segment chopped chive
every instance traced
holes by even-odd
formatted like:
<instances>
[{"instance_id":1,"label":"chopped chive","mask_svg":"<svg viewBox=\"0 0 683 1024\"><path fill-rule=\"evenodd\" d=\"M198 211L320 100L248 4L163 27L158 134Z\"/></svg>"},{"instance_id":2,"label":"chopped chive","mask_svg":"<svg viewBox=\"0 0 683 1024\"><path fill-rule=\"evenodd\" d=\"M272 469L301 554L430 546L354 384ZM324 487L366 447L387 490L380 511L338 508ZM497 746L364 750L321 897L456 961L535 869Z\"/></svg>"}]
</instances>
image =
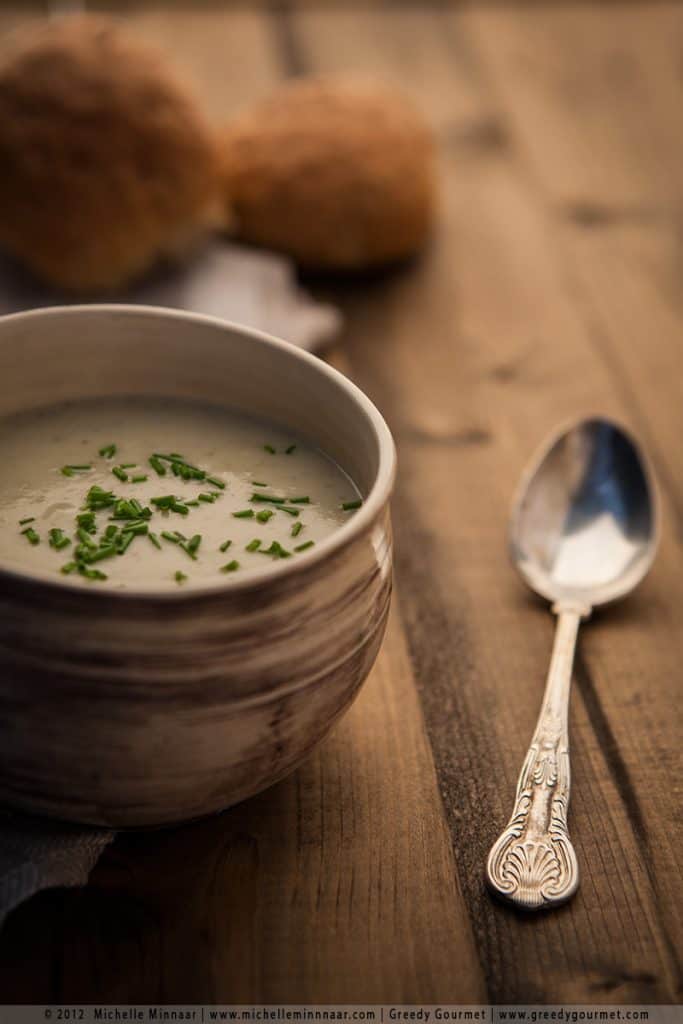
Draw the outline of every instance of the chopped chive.
<instances>
[{"instance_id":1,"label":"chopped chive","mask_svg":"<svg viewBox=\"0 0 683 1024\"><path fill-rule=\"evenodd\" d=\"M170 507L172 511L184 515L189 515L189 510L186 504L178 500L176 500Z\"/></svg>"},{"instance_id":2,"label":"chopped chive","mask_svg":"<svg viewBox=\"0 0 683 1024\"><path fill-rule=\"evenodd\" d=\"M131 544L135 538L136 534L131 531L123 531L119 539L118 548L118 554L123 555Z\"/></svg>"},{"instance_id":3,"label":"chopped chive","mask_svg":"<svg viewBox=\"0 0 683 1024\"><path fill-rule=\"evenodd\" d=\"M89 533L94 534L97 530L95 518L95 514L92 510L87 512L79 513L76 517L77 525L85 530Z\"/></svg>"},{"instance_id":4,"label":"chopped chive","mask_svg":"<svg viewBox=\"0 0 683 1024\"><path fill-rule=\"evenodd\" d=\"M269 486L267 483L258 481L252 481L252 486L257 487L265 487Z\"/></svg>"},{"instance_id":5,"label":"chopped chive","mask_svg":"<svg viewBox=\"0 0 683 1024\"><path fill-rule=\"evenodd\" d=\"M219 549L221 552L225 552L231 545L233 541L229 539L225 541L220 545Z\"/></svg>"},{"instance_id":6,"label":"chopped chive","mask_svg":"<svg viewBox=\"0 0 683 1024\"><path fill-rule=\"evenodd\" d=\"M268 549L262 550L263 554L271 556L275 558L281 558L290 557L291 553L282 547L279 542L273 541Z\"/></svg>"},{"instance_id":7,"label":"chopped chive","mask_svg":"<svg viewBox=\"0 0 683 1024\"><path fill-rule=\"evenodd\" d=\"M74 473L88 471L92 469L91 465L86 465L70 464L62 467L61 471L63 475L70 477L74 475Z\"/></svg>"},{"instance_id":8,"label":"chopped chive","mask_svg":"<svg viewBox=\"0 0 683 1024\"><path fill-rule=\"evenodd\" d=\"M82 527L79 527L76 532L76 535L83 545L88 548L96 548L97 545L95 544L87 530Z\"/></svg>"},{"instance_id":9,"label":"chopped chive","mask_svg":"<svg viewBox=\"0 0 683 1024\"><path fill-rule=\"evenodd\" d=\"M78 567L76 561L72 561L67 563L61 567L60 572L63 574L69 574L75 571Z\"/></svg>"},{"instance_id":10,"label":"chopped chive","mask_svg":"<svg viewBox=\"0 0 683 1024\"><path fill-rule=\"evenodd\" d=\"M149 457L148 461L150 465L155 471L159 476L166 476L166 468L161 460L157 456L153 455Z\"/></svg>"},{"instance_id":11,"label":"chopped chive","mask_svg":"<svg viewBox=\"0 0 683 1024\"><path fill-rule=\"evenodd\" d=\"M88 569L85 565L79 564L77 566L78 573L88 579L95 580L107 580L107 575L96 569Z\"/></svg>"},{"instance_id":12,"label":"chopped chive","mask_svg":"<svg viewBox=\"0 0 683 1024\"><path fill-rule=\"evenodd\" d=\"M362 500L358 499L353 501L342 503L341 508L345 511L349 511L357 509L362 506Z\"/></svg>"},{"instance_id":13,"label":"chopped chive","mask_svg":"<svg viewBox=\"0 0 683 1024\"><path fill-rule=\"evenodd\" d=\"M128 469L133 468L138 465L136 464L138 463L129 463L125 464L120 464L122 469Z\"/></svg>"},{"instance_id":14,"label":"chopped chive","mask_svg":"<svg viewBox=\"0 0 683 1024\"><path fill-rule=\"evenodd\" d=\"M63 531L59 528L53 528L49 530L49 544L56 550L60 550L67 546L71 543L70 539L64 535Z\"/></svg>"},{"instance_id":15,"label":"chopped chive","mask_svg":"<svg viewBox=\"0 0 683 1024\"><path fill-rule=\"evenodd\" d=\"M173 531L173 532L176 538L181 541L186 541L187 539L186 535L181 532L177 530Z\"/></svg>"},{"instance_id":16,"label":"chopped chive","mask_svg":"<svg viewBox=\"0 0 683 1024\"><path fill-rule=\"evenodd\" d=\"M140 535L144 535L148 533L148 523L143 521L130 523L122 528L122 533L127 534Z\"/></svg>"},{"instance_id":17,"label":"chopped chive","mask_svg":"<svg viewBox=\"0 0 683 1024\"><path fill-rule=\"evenodd\" d=\"M283 497L272 495L268 495L255 492L251 496L250 501L258 503L263 503L284 504L287 499Z\"/></svg>"},{"instance_id":18,"label":"chopped chive","mask_svg":"<svg viewBox=\"0 0 683 1024\"><path fill-rule=\"evenodd\" d=\"M116 501L114 493L110 491L106 491L97 485L93 485L89 490L86 499L86 507L95 510L108 508L114 505Z\"/></svg>"},{"instance_id":19,"label":"chopped chive","mask_svg":"<svg viewBox=\"0 0 683 1024\"><path fill-rule=\"evenodd\" d=\"M300 510L296 508L292 508L287 506L277 504L277 510L284 512L291 516L298 517L300 513Z\"/></svg>"},{"instance_id":20,"label":"chopped chive","mask_svg":"<svg viewBox=\"0 0 683 1024\"><path fill-rule=\"evenodd\" d=\"M35 521L35 517L29 517L22 519L19 521L19 525L25 525L31 523Z\"/></svg>"},{"instance_id":21,"label":"chopped chive","mask_svg":"<svg viewBox=\"0 0 683 1024\"><path fill-rule=\"evenodd\" d=\"M202 540L202 535L196 533L189 541L187 545L188 551L192 553L196 552L200 545Z\"/></svg>"},{"instance_id":22,"label":"chopped chive","mask_svg":"<svg viewBox=\"0 0 683 1024\"><path fill-rule=\"evenodd\" d=\"M198 500L186 500L184 504L188 507L199 507L199 503L200 504Z\"/></svg>"},{"instance_id":23,"label":"chopped chive","mask_svg":"<svg viewBox=\"0 0 683 1024\"><path fill-rule=\"evenodd\" d=\"M263 448L267 452L272 455L276 454L276 450L272 445L268 444L264 444Z\"/></svg>"},{"instance_id":24,"label":"chopped chive","mask_svg":"<svg viewBox=\"0 0 683 1024\"><path fill-rule=\"evenodd\" d=\"M250 543L246 545L245 550L250 552L254 552L259 550L262 542L258 539L253 539Z\"/></svg>"},{"instance_id":25,"label":"chopped chive","mask_svg":"<svg viewBox=\"0 0 683 1024\"><path fill-rule=\"evenodd\" d=\"M200 492L197 496L199 502L210 503L214 503L216 499L214 495L204 492Z\"/></svg>"},{"instance_id":26,"label":"chopped chive","mask_svg":"<svg viewBox=\"0 0 683 1024\"><path fill-rule=\"evenodd\" d=\"M206 476L206 482L213 485L221 490L225 489L226 485L225 482L218 478L213 476Z\"/></svg>"},{"instance_id":27,"label":"chopped chive","mask_svg":"<svg viewBox=\"0 0 683 1024\"><path fill-rule=\"evenodd\" d=\"M253 518L255 514L253 509L246 509L238 512L232 513L233 517L238 518Z\"/></svg>"},{"instance_id":28,"label":"chopped chive","mask_svg":"<svg viewBox=\"0 0 683 1024\"><path fill-rule=\"evenodd\" d=\"M296 444L292 444L285 450L285 454L290 455L296 450Z\"/></svg>"},{"instance_id":29,"label":"chopped chive","mask_svg":"<svg viewBox=\"0 0 683 1024\"><path fill-rule=\"evenodd\" d=\"M104 446L99 449L99 455L105 458L112 458L117 450L117 446L114 444Z\"/></svg>"},{"instance_id":30,"label":"chopped chive","mask_svg":"<svg viewBox=\"0 0 683 1024\"><path fill-rule=\"evenodd\" d=\"M147 535L152 544L160 550L162 549L162 545L161 545L157 536L154 532L148 531Z\"/></svg>"},{"instance_id":31,"label":"chopped chive","mask_svg":"<svg viewBox=\"0 0 683 1024\"><path fill-rule=\"evenodd\" d=\"M301 496L299 497L293 497L287 500L292 504L306 504L310 503L310 496Z\"/></svg>"},{"instance_id":32,"label":"chopped chive","mask_svg":"<svg viewBox=\"0 0 683 1024\"><path fill-rule=\"evenodd\" d=\"M215 492L209 492L211 497L215 500L223 496L222 492L218 491L213 491Z\"/></svg>"},{"instance_id":33,"label":"chopped chive","mask_svg":"<svg viewBox=\"0 0 683 1024\"><path fill-rule=\"evenodd\" d=\"M86 557L85 561L90 564L116 555L118 550L116 545L111 544L106 546L103 546L96 551Z\"/></svg>"},{"instance_id":34,"label":"chopped chive","mask_svg":"<svg viewBox=\"0 0 683 1024\"><path fill-rule=\"evenodd\" d=\"M308 549L313 546L315 542L312 540L310 540L297 546L294 549L295 552L301 552Z\"/></svg>"},{"instance_id":35,"label":"chopped chive","mask_svg":"<svg viewBox=\"0 0 683 1024\"><path fill-rule=\"evenodd\" d=\"M139 483L148 481L148 476L145 474L140 475L132 476L132 483Z\"/></svg>"},{"instance_id":36,"label":"chopped chive","mask_svg":"<svg viewBox=\"0 0 683 1024\"><path fill-rule=\"evenodd\" d=\"M172 543L176 544L180 544L180 539L173 534L166 531L161 531L161 537Z\"/></svg>"},{"instance_id":37,"label":"chopped chive","mask_svg":"<svg viewBox=\"0 0 683 1024\"><path fill-rule=\"evenodd\" d=\"M188 579L187 575L179 570L174 573L174 578L177 583L181 584Z\"/></svg>"},{"instance_id":38,"label":"chopped chive","mask_svg":"<svg viewBox=\"0 0 683 1024\"><path fill-rule=\"evenodd\" d=\"M221 568L221 572L231 572L239 569L240 565L238 561L233 560Z\"/></svg>"},{"instance_id":39,"label":"chopped chive","mask_svg":"<svg viewBox=\"0 0 683 1024\"><path fill-rule=\"evenodd\" d=\"M267 509L263 509L257 513L256 517L259 522L266 523L274 514L273 510Z\"/></svg>"},{"instance_id":40,"label":"chopped chive","mask_svg":"<svg viewBox=\"0 0 683 1024\"><path fill-rule=\"evenodd\" d=\"M110 524L105 530L103 536L105 540L110 540L114 538L118 532L118 528L114 524Z\"/></svg>"},{"instance_id":41,"label":"chopped chive","mask_svg":"<svg viewBox=\"0 0 683 1024\"><path fill-rule=\"evenodd\" d=\"M292 537L296 537L301 532L303 528L303 524L299 521L293 524L290 532Z\"/></svg>"},{"instance_id":42,"label":"chopped chive","mask_svg":"<svg viewBox=\"0 0 683 1024\"><path fill-rule=\"evenodd\" d=\"M125 470L118 466L112 467L112 472L120 481L124 482L128 482L128 475Z\"/></svg>"}]
</instances>

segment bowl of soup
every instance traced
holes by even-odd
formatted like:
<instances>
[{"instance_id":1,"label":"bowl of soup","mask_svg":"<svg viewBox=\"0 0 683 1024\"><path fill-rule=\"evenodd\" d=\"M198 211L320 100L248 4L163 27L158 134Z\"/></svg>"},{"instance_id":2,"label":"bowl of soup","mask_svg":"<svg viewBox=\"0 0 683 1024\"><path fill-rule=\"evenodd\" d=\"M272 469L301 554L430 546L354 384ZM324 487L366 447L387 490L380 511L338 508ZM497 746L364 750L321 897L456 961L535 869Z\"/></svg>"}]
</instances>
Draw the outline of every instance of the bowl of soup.
<instances>
[{"instance_id":1,"label":"bowl of soup","mask_svg":"<svg viewBox=\"0 0 683 1024\"><path fill-rule=\"evenodd\" d=\"M151 307L88 305L39 310L0 318L0 745L0 804L67 820L117 827L160 825L206 816L260 791L295 769L349 706L372 666L382 640L392 590L390 507L396 450L380 413L354 384L317 358L259 332L208 317Z\"/></svg>"}]
</instances>

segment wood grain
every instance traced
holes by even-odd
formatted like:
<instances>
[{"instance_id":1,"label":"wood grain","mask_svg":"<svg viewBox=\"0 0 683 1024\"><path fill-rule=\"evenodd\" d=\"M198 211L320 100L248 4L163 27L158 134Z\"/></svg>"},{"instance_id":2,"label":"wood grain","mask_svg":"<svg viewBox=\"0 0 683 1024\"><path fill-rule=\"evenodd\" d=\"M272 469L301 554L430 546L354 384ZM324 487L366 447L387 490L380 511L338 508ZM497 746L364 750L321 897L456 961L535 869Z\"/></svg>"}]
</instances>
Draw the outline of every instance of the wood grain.
<instances>
[{"instance_id":1,"label":"wood grain","mask_svg":"<svg viewBox=\"0 0 683 1024\"><path fill-rule=\"evenodd\" d=\"M679 1002L682 994L683 904L680 678L683 594L683 374L680 231L683 204L680 54L682 8L674 3L456 4L305 3L255 5L109 4L176 53L194 75L215 119L262 94L284 74L351 69L377 71L406 88L436 128L442 156L443 202L438 232L425 259L394 273L354 282L309 282L342 306L348 324L334 361L350 370L386 414L399 442L400 475L394 511L399 602L377 668L350 714L305 768L271 791L220 817L186 829L121 838L82 892L44 894L14 913L0 939L0 985L5 999L188 1001L286 1000ZM597 410L621 417L647 442L662 484L665 516L662 552L650 577L632 598L588 624L580 644L571 717L573 789L570 826L583 874L579 896L561 912L530 919L492 902L481 884L485 854L509 814L520 761L533 729L551 645L552 619L517 583L504 556L507 509L519 472L543 436L563 418Z\"/></svg>"}]
</instances>

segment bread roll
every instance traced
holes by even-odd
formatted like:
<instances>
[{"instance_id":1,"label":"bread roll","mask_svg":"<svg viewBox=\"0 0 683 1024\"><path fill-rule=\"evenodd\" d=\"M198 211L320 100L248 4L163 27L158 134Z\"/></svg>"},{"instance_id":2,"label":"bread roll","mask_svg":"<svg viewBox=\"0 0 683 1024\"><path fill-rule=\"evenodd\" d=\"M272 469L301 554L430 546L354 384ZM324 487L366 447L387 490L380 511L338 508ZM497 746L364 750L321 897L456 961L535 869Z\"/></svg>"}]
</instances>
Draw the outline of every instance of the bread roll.
<instances>
[{"instance_id":1,"label":"bread roll","mask_svg":"<svg viewBox=\"0 0 683 1024\"><path fill-rule=\"evenodd\" d=\"M271 98L242 114L229 126L222 141L226 202L234 213L238 235L248 242L288 253L304 267L349 270L376 266L405 258L424 245L434 218L435 184L432 137L424 121L399 92L368 79L311 79L286 86Z\"/></svg>"},{"instance_id":2,"label":"bread roll","mask_svg":"<svg viewBox=\"0 0 683 1024\"><path fill-rule=\"evenodd\" d=\"M138 276L160 256L175 252L216 219L220 204L217 150L214 138L206 126L195 103L157 53L127 38L112 20L75 15L57 19L20 33L12 46L4 47L0 70L0 243L47 282L71 290L113 289Z\"/></svg>"}]
</instances>

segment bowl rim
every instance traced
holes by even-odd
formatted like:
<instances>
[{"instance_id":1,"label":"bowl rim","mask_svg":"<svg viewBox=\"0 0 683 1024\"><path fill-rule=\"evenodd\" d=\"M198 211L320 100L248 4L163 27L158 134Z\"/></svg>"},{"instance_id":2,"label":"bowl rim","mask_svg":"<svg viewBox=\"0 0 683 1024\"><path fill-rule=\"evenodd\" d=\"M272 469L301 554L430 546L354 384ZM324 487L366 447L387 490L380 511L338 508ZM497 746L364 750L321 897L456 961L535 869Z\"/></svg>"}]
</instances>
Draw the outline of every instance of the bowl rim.
<instances>
[{"instance_id":1,"label":"bowl rim","mask_svg":"<svg viewBox=\"0 0 683 1024\"><path fill-rule=\"evenodd\" d=\"M230 329L266 347L283 350L292 358L305 362L346 392L360 408L372 428L378 445L379 465L375 479L361 506L349 520L306 552L302 553L292 560L279 560L243 577L229 577L183 589L144 587L117 589L110 587L96 587L84 580L64 581L44 575L0 566L0 587L6 581L15 581L53 591L62 595L87 593L97 600L188 602L213 595L234 593L245 590L264 587L273 582L309 569L348 545L370 526L390 498L396 475L396 447L390 430L379 410L356 384L322 359L292 343L261 330L219 317L169 307L127 303L81 303L43 307L0 315L0 345L3 325L9 321L51 319L57 316L87 313L166 318L207 325L221 330Z\"/></svg>"}]
</instances>

